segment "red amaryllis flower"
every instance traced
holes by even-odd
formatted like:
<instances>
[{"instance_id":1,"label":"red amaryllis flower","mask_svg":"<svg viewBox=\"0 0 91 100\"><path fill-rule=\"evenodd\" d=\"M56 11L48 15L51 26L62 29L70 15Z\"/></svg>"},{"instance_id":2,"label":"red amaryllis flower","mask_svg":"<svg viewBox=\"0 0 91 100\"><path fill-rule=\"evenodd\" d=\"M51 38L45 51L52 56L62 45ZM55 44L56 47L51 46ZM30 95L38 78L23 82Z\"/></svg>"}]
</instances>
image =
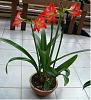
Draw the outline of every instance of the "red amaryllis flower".
<instances>
[{"instance_id":1,"label":"red amaryllis flower","mask_svg":"<svg viewBox=\"0 0 91 100\"><path fill-rule=\"evenodd\" d=\"M56 9L53 3L52 3L47 7L46 8L42 13L42 15L46 17L49 23L53 22L54 24L56 22L56 18L57 14Z\"/></svg>"},{"instance_id":2,"label":"red amaryllis flower","mask_svg":"<svg viewBox=\"0 0 91 100\"><path fill-rule=\"evenodd\" d=\"M80 15L80 7L79 3L75 2L77 3L72 4L70 8L70 15L73 17L75 17Z\"/></svg>"},{"instance_id":3,"label":"red amaryllis flower","mask_svg":"<svg viewBox=\"0 0 91 100\"><path fill-rule=\"evenodd\" d=\"M36 20L33 20L34 26L33 30L36 31L37 30L39 32L41 28L46 28L46 26L45 19L40 15L39 15Z\"/></svg>"},{"instance_id":4,"label":"red amaryllis flower","mask_svg":"<svg viewBox=\"0 0 91 100\"><path fill-rule=\"evenodd\" d=\"M20 16L21 12L19 11L18 11L12 24L13 27L17 26L18 27L20 25L21 21L21 17Z\"/></svg>"}]
</instances>

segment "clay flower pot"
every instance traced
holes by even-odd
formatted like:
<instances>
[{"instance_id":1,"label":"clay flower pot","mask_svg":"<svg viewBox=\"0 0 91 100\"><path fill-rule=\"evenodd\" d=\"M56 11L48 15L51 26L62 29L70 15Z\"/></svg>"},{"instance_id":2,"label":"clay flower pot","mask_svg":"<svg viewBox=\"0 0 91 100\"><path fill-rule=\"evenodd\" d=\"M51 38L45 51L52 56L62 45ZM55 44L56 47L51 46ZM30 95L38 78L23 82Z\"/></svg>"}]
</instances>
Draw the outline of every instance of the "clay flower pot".
<instances>
[{"instance_id":1,"label":"clay flower pot","mask_svg":"<svg viewBox=\"0 0 91 100\"><path fill-rule=\"evenodd\" d=\"M36 74L34 74L30 77L30 81L29 79L30 83L30 85L32 89L35 93L36 94L40 96L46 96L50 94L57 88L58 84L57 80L56 79L56 84L54 88L52 90L44 91L39 89L35 87L34 86L32 83L32 77Z\"/></svg>"}]
</instances>

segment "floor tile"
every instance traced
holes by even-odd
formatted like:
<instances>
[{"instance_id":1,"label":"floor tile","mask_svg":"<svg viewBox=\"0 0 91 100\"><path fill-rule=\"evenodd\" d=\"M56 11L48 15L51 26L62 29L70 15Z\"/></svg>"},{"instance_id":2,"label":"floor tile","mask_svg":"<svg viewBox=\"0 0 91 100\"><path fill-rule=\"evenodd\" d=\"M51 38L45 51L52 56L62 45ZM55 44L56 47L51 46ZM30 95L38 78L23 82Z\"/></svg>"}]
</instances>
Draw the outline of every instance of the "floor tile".
<instances>
[{"instance_id":1,"label":"floor tile","mask_svg":"<svg viewBox=\"0 0 91 100\"><path fill-rule=\"evenodd\" d=\"M86 87L85 90L89 98L91 99L91 87Z\"/></svg>"},{"instance_id":2,"label":"floor tile","mask_svg":"<svg viewBox=\"0 0 91 100\"><path fill-rule=\"evenodd\" d=\"M65 34L63 36L63 42L68 43L77 43L78 42L77 37L79 36L75 35Z\"/></svg>"},{"instance_id":3,"label":"floor tile","mask_svg":"<svg viewBox=\"0 0 91 100\"><path fill-rule=\"evenodd\" d=\"M75 43L63 43L63 46L66 52L69 53L75 51L82 50L81 46L79 45L81 44Z\"/></svg>"},{"instance_id":4,"label":"floor tile","mask_svg":"<svg viewBox=\"0 0 91 100\"><path fill-rule=\"evenodd\" d=\"M70 71L69 82L66 87L82 87L81 83L74 69L72 68L70 68ZM58 86L60 87L64 87L64 80L63 76L58 76Z\"/></svg>"},{"instance_id":5,"label":"floor tile","mask_svg":"<svg viewBox=\"0 0 91 100\"><path fill-rule=\"evenodd\" d=\"M0 29L0 37L2 37L3 33L4 30Z\"/></svg>"},{"instance_id":6,"label":"floor tile","mask_svg":"<svg viewBox=\"0 0 91 100\"><path fill-rule=\"evenodd\" d=\"M30 51L35 52L36 50L35 49L35 45L33 40L23 40L23 47L30 52Z\"/></svg>"},{"instance_id":7,"label":"floor tile","mask_svg":"<svg viewBox=\"0 0 91 100\"><path fill-rule=\"evenodd\" d=\"M22 31L20 30L5 30L3 36L4 37L10 39L22 39Z\"/></svg>"},{"instance_id":8,"label":"floor tile","mask_svg":"<svg viewBox=\"0 0 91 100\"><path fill-rule=\"evenodd\" d=\"M6 49L2 50L4 49L0 50L0 65L6 65L6 64L9 60L10 59L13 57L21 56L21 52L20 52L16 50L4 50ZM21 65L21 61L14 61L9 64L10 65Z\"/></svg>"},{"instance_id":9,"label":"floor tile","mask_svg":"<svg viewBox=\"0 0 91 100\"><path fill-rule=\"evenodd\" d=\"M10 21L11 20L7 19L6 18L5 25L4 29L7 30L8 29L9 31L10 27Z\"/></svg>"},{"instance_id":10,"label":"floor tile","mask_svg":"<svg viewBox=\"0 0 91 100\"><path fill-rule=\"evenodd\" d=\"M27 31L23 31L23 40L33 40L32 34L31 30L25 30Z\"/></svg>"},{"instance_id":11,"label":"floor tile","mask_svg":"<svg viewBox=\"0 0 91 100\"><path fill-rule=\"evenodd\" d=\"M32 74L33 76L34 72L35 74L36 72L35 68L31 65L29 66L22 66L22 87L26 87L30 88L30 82L29 81Z\"/></svg>"},{"instance_id":12,"label":"floor tile","mask_svg":"<svg viewBox=\"0 0 91 100\"><path fill-rule=\"evenodd\" d=\"M20 99L21 97L21 90L17 88L0 88L0 98L1 100L4 99L9 99L7 100L14 99Z\"/></svg>"},{"instance_id":13,"label":"floor tile","mask_svg":"<svg viewBox=\"0 0 91 100\"><path fill-rule=\"evenodd\" d=\"M4 30L4 23L0 22L0 30Z\"/></svg>"},{"instance_id":14,"label":"floor tile","mask_svg":"<svg viewBox=\"0 0 91 100\"><path fill-rule=\"evenodd\" d=\"M90 37L80 36L78 37L77 38L78 42L81 43L88 43L89 45L90 41Z\"/></svg>"},{"instance_id":15,"label":"floor tile","mask_svg":"<svg viewBox=\"0 0 91 100\"><path fill-rule=\"evenodd\" d=\"M5 67L6 66L0 65L0 88L5 87L21 87L21 66L8 66L8 74L6 74Z\"/></svg>"},{"instance_id":16,"label":"floor tile","mask_svg":"<svg viewBox=\"0 0 91 100\"><path fill-rule=\"evenodd\" d=\"M29 52L32 57L35 61L37 64L38 62L36 53L32 52ZM22 62L22 66L30 66L31 64L29 62L23 61ZM22 57L27 57L27 56L22 53Z\"/></svg>"},{"instance_id":17,"label":"floor tile","mask_svg":"<svg viewBox=\"0 0 91 100\"><path fill-rule=\"evenodd\" d=\"M77 68L75 67L77 73L82 84L83 84L90 79L90 72L91 68Z\"/></svg>"},{"instance_id":18,"label":"floor tile","mask_svg":"<svg viewBox=\"0 0 91 100\"><path fill-rule=\"evenodd\" d=\"M41 99L49 99L47 100L52 99L56 99L55 92L55 91L51 94L45 97L41 97L36 95L31 89L22 89L22 99L38 99L36 100Z\"/></svg>"},{"instance_id":19,"label":"floor tile","mask_svg":"<svg viewBox=\"0 0 91 100\"><path fill-rule=\"evenodd\" d=\"M82 88L58 88L56 91L57 99L61 99L74 100L88 100L88 98L86 94Z\"/></svg>"},{"instance_id":20,"label":"floor tile","mask_svg":"<svg viewBox=\"0 0 91 100\"><path fill-rule=\"evenodd\" d=\"M90 44L88 43L80 43L80 45L82 48L83 49L90 49Z\"/></svg>"},{"instance_id":21,"label":"floor tile","mask_svg":"<svg viewBox=\"0 0 91 100\"><path fill-rule=\"evenodd\" d=\"M87 54L84 52L85 53L80 53L79 52L78 57L73 65L78 68L83 67L89 68L90 66L90 60Z\"/></svg>"},{"instance_id":22,"label":"floor tile","mask_svg":"<svg viewBox=\"0 0 91 100\"><path fill-rule=\"evenodd\" d=\"M9 44L1 41L0 44L0 49L10 49L13 50L11 49L15 50L13 49L18 50L16 48ZM22 40L18 39L9 39L16 43L20 45L21 47L22 45Z\"/></svg>"}]
</instances>

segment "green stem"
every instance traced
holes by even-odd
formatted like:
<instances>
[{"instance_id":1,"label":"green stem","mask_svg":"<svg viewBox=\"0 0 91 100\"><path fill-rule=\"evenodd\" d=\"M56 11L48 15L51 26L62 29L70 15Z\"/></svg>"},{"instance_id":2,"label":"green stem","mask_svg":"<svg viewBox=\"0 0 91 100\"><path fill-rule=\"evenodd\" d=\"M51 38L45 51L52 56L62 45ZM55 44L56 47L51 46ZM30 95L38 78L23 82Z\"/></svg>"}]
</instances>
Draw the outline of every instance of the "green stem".
<instances>
[{"instance_id":1,"label":"green stem","mask_svg":"<svg viewBox=\"0 0 91 100\"><path fill-rule=\"evenodd\" d=\"M34 34L35 34L33 30L32 21L31 22L31 23L32 35L34 39L35 46L37 55L38 61L39 67L40 65L40 63L39 56L36 44L36 42Z\"/></svg>"},{"instance_id":2,"label":"green stem","mask_svg":"<svg viewBox=\"0 0 91 100\"><path fill-rule=\"evenodd\" d=\"M53 21L51 24L51 32L50 41L50 45L51 45L53 34ZM51 51L51 46L50 49Z\"/></svg>"},{"instance_id":3,"label":"green stem","mask_svg":"<svg viewBox=\"0 0 91 100\"><path fill-rule=\"evenodd\" d=\"M57 29L55 36L54 42L51 50L50 58L52 58L52 56L54 49L56 41L58 34L60 22L60 18L62 17L59 17Z\"/></svg>"},{"instance_id":4,"label":"green stem","mask_svg":"<svg viewBox=\"0 0 91 100\"><path fill-rule=\"evenodd\" d=\"M63 32L62 31L61 36L58 48L57 53L55 59L53 66L54 69L56 62L59 52L61 45L63 36Z\"/></svg>"}]
</instances>

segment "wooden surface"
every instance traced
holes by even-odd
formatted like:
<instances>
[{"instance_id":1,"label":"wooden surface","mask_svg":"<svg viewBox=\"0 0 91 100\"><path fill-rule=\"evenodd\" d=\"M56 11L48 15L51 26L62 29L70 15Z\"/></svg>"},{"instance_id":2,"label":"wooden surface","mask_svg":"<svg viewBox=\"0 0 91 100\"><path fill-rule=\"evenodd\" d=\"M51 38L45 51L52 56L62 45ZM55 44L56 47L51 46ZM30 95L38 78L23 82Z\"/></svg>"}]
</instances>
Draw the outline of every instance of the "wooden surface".
<instances>
[{"instance_id":1,"label":"wooden surface","mask_svg":"<svg viewBox=\"0 0 91 100\"><path fill-rule=\"evenodd\" d=\"M12 5L11 12L11 19L10 26L10 30L14 30L16 28L12 26L12 24L14 20L15 16L17 12L17 6L18 0L12 0L12 4L11 7Z\"/></svg>"},{"instance_id":2,"label":"wooden surface","mask_svg":"<svg viewBox=\"0 0 91 100\"><path fill-rule=\"evenodd\" d=\"M18 0L0 0L0 4L2 5L6 3L4 2L7 2L6 5L7 9L8 8L7 12L10 12L11 10L11 16L10 29L13 30L16 28L14 27L12 27L12 23L13 23L17 10L16 12ZM3 10L2 7L0 10ZM9 2L11 2L11 3L7 3Z\"/></svg>"},{"instance_id":3,"label":"wooden surface","mask_svg":"<svg viewBox=\"0 0 91 100\"><path fill-rule=\"evenodd\" d=\"M27 15L28 5L26 4L23 5L22 18L27 19ZM27 23L23 22L21 24L21 30L25 30L26 28L26 24Z\"/></svg>"},{"instance_id":4,"label":"wooden surface","mask_svg":"<svg viewBox=\"0 0 91 100\"><path fill-rule=\"evenodd\" d=\"M23 3L23 7L21 2L21 8L23 8L22 12L22 16L23 18L27 18L27 14L29 14L29 16L36 16L40 13L41 13L42 10L48 5L49 5L50 2L53 2L53 0L25 0ZM86 15L90 14L90 5L86 4L84 6L84 12L82 12L82 14L80 18L79 19L78 27L77 34L79 34L83 26L85 17ZM4 4L3 3L4 1L11 2L12 2L12 4L10 3L7 4L10 5L12 7L11 12L11 25L13 21L16 13L16 9L18 0L0 0L0 3ZM72 34L72 32L75 20L75 17L74 20L71 21L69 27L68 33L71 34ZM73 2L68 1L64 1L63 3L64 7L68 7L68 9ZM21 30L25 30L26 28L26 23L23 22L21 25ZM15 29L15 27L12 27L10 24L10 29ZM10 13L10 9L9 9L6 11ZM57 7L56 3L54 1L54 3L56 6ZM1 7L0 11L2 9Z\"/></svg>"}]
</instances>

